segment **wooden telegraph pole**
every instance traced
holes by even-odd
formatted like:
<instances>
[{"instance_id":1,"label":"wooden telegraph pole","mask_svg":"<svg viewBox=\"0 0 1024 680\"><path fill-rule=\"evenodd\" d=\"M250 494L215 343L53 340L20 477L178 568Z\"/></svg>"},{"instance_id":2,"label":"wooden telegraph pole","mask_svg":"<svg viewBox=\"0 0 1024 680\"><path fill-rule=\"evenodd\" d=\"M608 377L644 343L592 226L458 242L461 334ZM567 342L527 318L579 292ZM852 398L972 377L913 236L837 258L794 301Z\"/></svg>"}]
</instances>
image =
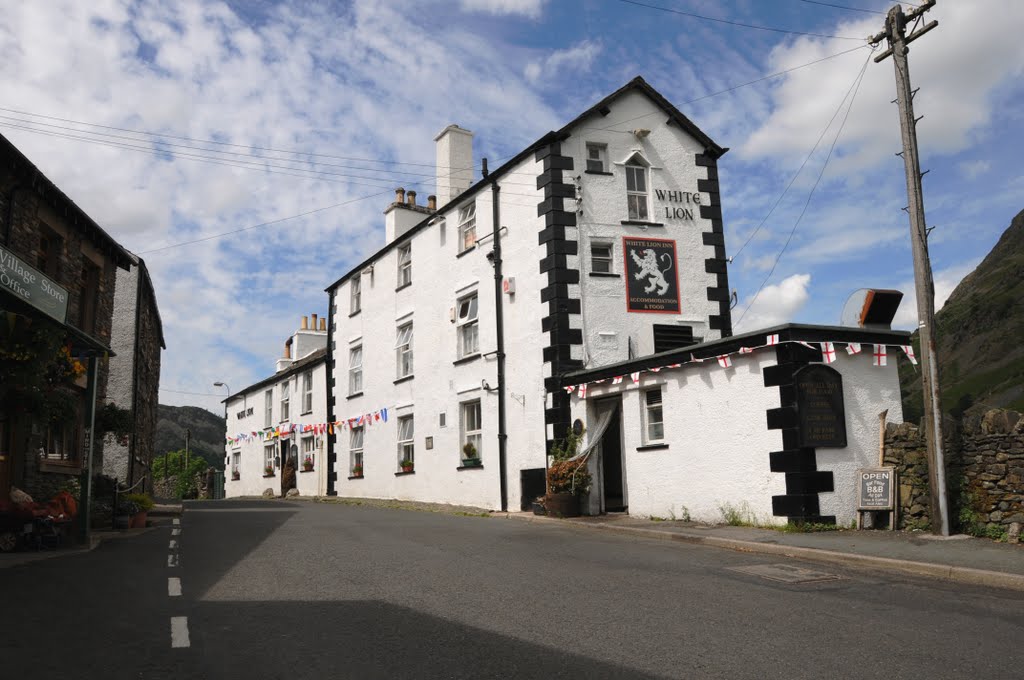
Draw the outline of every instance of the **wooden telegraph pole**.
<instances>
[{"instance_id":1,"label":"wooden telegraph pole","mask_svg":"<svg viewBox=\"0 0 1024 680\"><path fill-rule=\"evenodd\" d=\"M916 120L913 109L913 97L917 90L912 90L907 56L909 44L938 25L934 20L906 36L907 23L917 21L935 5L935 0L929 0L905 14L900 5L892 7L886 17L885 29L868 40L872 45L887 39L889 48L873 59L877 64L892 55L895 71L897 95L905 168L915 277L926 440L929 474L932 533L949 536L948 496L945 477L942 421L934 327L934 286L928 251L922 185L916 133Z\"/></svg>"}]
</instances>

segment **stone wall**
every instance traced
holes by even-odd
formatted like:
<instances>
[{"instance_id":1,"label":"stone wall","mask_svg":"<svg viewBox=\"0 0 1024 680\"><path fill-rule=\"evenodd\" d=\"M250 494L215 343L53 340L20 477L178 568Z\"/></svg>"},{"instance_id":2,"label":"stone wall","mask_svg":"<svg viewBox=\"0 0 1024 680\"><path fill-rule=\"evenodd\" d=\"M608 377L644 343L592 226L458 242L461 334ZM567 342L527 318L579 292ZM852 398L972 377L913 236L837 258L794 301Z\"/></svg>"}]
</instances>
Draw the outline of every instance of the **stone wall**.
<instances>
[{"instance_id":1,"label":"stone wall","mask_svg":"<svg viewBox=\"0 0 1024 680\"><path fill-rule=\"evenodd\" d=\"M946 437L945 455L949 490L951 531L999 536L1013 523L1024 523L1024 421L1018 412L993 410L981 415L968 417L961 421L947 420L944 425ZM923 431L909 423L887 426L885 464L896 467L899 477L900 528L927 528L930 522L928 472Z\"/></svg>"}]
</instances>

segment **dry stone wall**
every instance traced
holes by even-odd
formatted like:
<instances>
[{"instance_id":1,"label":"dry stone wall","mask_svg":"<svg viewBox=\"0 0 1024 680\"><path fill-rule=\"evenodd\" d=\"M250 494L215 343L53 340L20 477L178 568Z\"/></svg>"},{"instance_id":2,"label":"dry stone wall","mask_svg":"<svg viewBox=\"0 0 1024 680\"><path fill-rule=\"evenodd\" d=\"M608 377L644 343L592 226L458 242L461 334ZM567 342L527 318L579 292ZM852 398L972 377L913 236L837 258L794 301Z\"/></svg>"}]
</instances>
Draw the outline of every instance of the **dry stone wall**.
<instances>
[{"instance_id":1,"label":"dry stone wall","mask_svg":"<svg viewBox=\"0 0 1024 680\"><path fill-rule=\"evenodd\" d=\"M1017 411L991 410L982 415L969 416L961 421L948 420L945 424L947 473L951 505L951 530L998 536L1009 530L1011 525L1024 523L1024 419ZM928 472L923 431L909 423L888 425L886 435L885 463L896 468L899 476L900 527L905 528L927 528L930 522Z\"/></svg>"}]
</instances>

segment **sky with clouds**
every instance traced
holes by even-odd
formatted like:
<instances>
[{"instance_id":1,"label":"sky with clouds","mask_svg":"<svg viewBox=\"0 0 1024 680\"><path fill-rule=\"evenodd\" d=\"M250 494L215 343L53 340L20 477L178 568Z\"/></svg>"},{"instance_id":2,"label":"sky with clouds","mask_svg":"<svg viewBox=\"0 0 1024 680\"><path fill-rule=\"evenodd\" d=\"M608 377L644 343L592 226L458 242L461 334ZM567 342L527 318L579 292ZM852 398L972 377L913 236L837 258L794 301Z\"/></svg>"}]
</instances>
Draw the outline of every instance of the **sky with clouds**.
<instances>
[{"instance_id":1,"label":"sky with clouds","mask_svg":"<svg viewBox=\"0 0 1024 680\"><path fill-rule=\"evenodd\" d=\"M835 0L843 9L803 0L644 0L414 0L331 2L207 1L151 2L2 2L0 22L0 130L125 247L143 256L153 273L168 346L163 358L161 403L198 405L220 412L215 380L238 389L271 373L281 345L305 313L327 314L324 287L383 244L383 212L397 185L433 194L434 135L450 122L475 131L475 157L501 161L640 74L721 145L731 149L719 163L728 250L740 332L784 321L836 324L846 297L860 287L897 287L908 294L896 320L905 328L915 326L905 188L891 59L875 65L863 39L881 29L886 1ZM910 47L922 164L938 304L983 257L1024 204L1020 161L1024 112L1024 51L1018 47L1024 2L941 0L928 16L941 25ZM736 23L794 31L756 30Z\"/></svg>"}]
</instances>

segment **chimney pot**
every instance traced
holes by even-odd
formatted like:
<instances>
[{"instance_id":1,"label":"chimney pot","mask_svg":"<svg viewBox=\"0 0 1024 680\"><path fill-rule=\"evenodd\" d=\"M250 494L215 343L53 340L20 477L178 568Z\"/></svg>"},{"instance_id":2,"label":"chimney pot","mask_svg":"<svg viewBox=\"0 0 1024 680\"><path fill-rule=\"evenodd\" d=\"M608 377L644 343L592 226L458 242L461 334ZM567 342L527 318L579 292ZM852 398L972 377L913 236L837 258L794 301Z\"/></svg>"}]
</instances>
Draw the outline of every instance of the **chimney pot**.
<instances>
[{"instance_id":1,"label":"chimney pot","mask_svg":"<svg viewBox=\"0 0 1024 680\"><path fill-rule=\"evenodd\" d=\"M301 318L301 329L303 330L307 330L308 326L308 317L304 315Z\"/></svg>"},{"instance_id":2,"label":"chimney pot","mask_svg":"<svg viewBox=\"0 0 1024 680\"><path fill-rule=\"evenodd\" d=\"M285 342L283 358L287 359L291 359L291 339Z\"/></svg>"},{"instance_id":3,"label":"chimney pot","mask_svg":"<svg viewBox=\"0 0 1024 680\"><path fill-rule=\"evenodd\" d=\"M417 192L413 190L407 191L407 205L412 207L416 207L416 198Z\"/></svg>"},{"instance_id":4,"label":"chimney pot","mask_svg":"<svg viewBox=\"0 0 1024 680\"><path fill-rule=\"evenodd\" d=\"M310 330L317 330L317 325L318 315L315 313L311 315L311 326Z\"/></svg>"},{"instance_id":5,"label":"chimney pot","mask_svg":"<svg viewBox=\"0 0 1024 680\"><path fill-rule=\"evenodd\" d=\"M428 200L427 208L432 211L436 211L437 207L436 203L437 199L436 195L429 195L427 200Z\"/></svg>"},{"instance_id":6,"label":"chimney pot","mask_svg":"<svg viewBox=\"0 0 1024 680\"><path fill-rule=\"evenodd\" d=\"M405 202L405 189L400 187L395 190L395 203L401 204Z\"/></svg>"},{"instance_id":7,"label":"chimney pot","mask_svg":"<svg viewBox=\"0 0 1024 680\"><path fill-rule=\"evenodd\" d=\"M327 329L326 323L326 319L321 317L320 322L320 330L322 331L326 331Z\"/></svg>"}]
</instances>

